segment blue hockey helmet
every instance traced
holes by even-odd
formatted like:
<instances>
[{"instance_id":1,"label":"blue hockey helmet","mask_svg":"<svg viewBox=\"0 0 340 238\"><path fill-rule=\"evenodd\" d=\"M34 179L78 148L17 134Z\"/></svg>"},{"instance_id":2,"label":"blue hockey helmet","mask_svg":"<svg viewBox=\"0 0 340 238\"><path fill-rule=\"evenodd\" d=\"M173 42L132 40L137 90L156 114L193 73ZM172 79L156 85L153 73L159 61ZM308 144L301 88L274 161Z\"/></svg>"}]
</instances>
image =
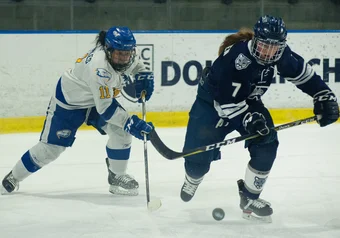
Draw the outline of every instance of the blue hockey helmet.
<instances>
[{"instance_id":1,"label":"blue hockey helmet","mask_svg":"<svg viewBox=\"0 0 340 238\"><path fill-rule=\"evenodd\" d=\"M125 70L133 63L136 53L135 54L136 41L133 34L129 28L127 27L111 27L107 32L105 38L105 49L111 62L110 62L113 68L118 71L123 71ZM129 53L130 57L127 61L125 60L121 62L115 62L112 58L112 53L114 53L114 51Z\"/></svg>"},{"instance_id":2,"label":"blue hockey helmet","mask_svg":"<svg viewBox=\"0 0 340 238\"><path fill-rule=\"evenodd\" d=\"M284 21L280 18L268 15L264 15L266 16L261 17L254 26L254 37L252 41L252 54L260 64L270 64L275 62L279 60L283 53L286 46L286 42L287 32Z\"/></svg>"}]
</instances>

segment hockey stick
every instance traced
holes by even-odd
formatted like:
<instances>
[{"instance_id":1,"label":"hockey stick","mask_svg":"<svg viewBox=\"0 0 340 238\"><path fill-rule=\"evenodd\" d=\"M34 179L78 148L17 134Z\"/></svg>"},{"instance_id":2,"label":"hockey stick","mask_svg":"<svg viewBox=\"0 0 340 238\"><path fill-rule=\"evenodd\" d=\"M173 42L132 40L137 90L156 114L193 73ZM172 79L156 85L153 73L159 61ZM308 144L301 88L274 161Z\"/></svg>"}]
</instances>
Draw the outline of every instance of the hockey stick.
<instances>
[{"instance_id":1,"label":"hockey stick","mask_svg":"<svg viewBox=\"0 0 340 238\"><path fill-rule=\"evenodd\" d=\"M259 134L255 133L232 138L216 143L200 147L186 151L182 152L177 152L172 150L165 145L160 138L154 129L149 135L150 140L152 144L161 155L167 159L170 160L178 159L179 158L196 154L215 149L242 141L252 139L260 136ZM298 120L288 123L274 127L273 129L277 131L301 125L307 123L315 121L317 117L313 116L314 117L309 117L304 119Z\"/></svg>"},{"instance_id":2,"label":"hockey stick","mask_svg":"<svg viewBox=\"0 0 340 238\"><path fill-rule=\"evenodd\" d=\"M148 162L147 143L147 137L145 133L144 134L144 160L145 174L146 194L147 203L147 207L149 211L154 211L160 208L161 206L161 200L159 199L155 199L157 200L150 201L150 197L149 178ZM145 95L145 91L143 91L142 94L142 118L145 122L146 120L146 108Z\"/></svg>"}]
</instances>

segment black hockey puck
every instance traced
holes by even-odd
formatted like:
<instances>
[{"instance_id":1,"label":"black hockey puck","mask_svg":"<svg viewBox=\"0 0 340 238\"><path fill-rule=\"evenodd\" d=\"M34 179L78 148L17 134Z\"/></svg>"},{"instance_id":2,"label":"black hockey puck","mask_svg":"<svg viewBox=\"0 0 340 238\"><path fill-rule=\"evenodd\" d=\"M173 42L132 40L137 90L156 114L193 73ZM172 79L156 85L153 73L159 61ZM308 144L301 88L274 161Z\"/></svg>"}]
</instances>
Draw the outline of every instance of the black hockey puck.
<instances>
[{"instance_id":1,"label":"black hockey puck","mask_svg":"<svg viewBox=\"0 0 340 238\"><path fill-rule=\"evenodd\" d=\"M225 213L223 209L219 208L215 208L212 213L213 218L218 221L223 220L223 219L225 215Z\"/></svg>"}]
</instances>

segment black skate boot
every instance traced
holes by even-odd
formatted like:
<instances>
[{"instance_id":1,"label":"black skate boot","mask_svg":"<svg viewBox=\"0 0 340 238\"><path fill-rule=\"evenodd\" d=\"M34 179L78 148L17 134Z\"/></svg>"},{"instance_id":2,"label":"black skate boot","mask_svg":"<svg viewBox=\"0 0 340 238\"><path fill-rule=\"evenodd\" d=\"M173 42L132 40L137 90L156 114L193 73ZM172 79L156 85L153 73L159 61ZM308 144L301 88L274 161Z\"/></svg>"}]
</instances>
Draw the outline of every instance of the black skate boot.
<instances>
[{"instance_id":1,"label":"black skate boot","mask_svg":"<svg viewBox=\"0 0 340 238\"><path fill-rule=\"evenodd\" d=\"M271 217L273 211L270 203L264 200L259 198L254 200L247 197L243 194L244 185L244 181L241 179L237 181L239 190L240 200L240 207L242 211L243 209L243 218L247 219L248 220L254 220L258 221L267 222L269 223L272 222Z\"/></svg>"},{"instance_id":2,"label":"black skate boot","mask_svg":"<svg viewBox=\"0 0 340 238\"><path fill-rule=\"evenodd\" d=\"M139 185L137 181L129 175L127 174L118 175L112 172L109 168L108 159L106 159L107 164L108 168L108 182L110 185L109 191L113 194L123 195L134 196L138 195L138 191Z\"/></svg>"},{"instance_id":3,"label":"black skate boot","mask_svg":"<svg viewBox=\"0 0 340 238\"><path fill-rule=\"evenodd\" d=\"M181 189L181 195L180 193L181 199L185 202L186 202L190 201L193 197L200 183L202 182L203 178L204 177L202 177L198 179L194 179L189 176L186 174L184 183Z\"/></svg>"},{"instance_id":4,"label":"black skate boot","mask_svg":"<svg viewBox=\"0 0 340 238\"><path fill-rule=\"evenodd\" d=\"M3 187L1 193L4 194L10 193L14 191L19 189L19 181L13 177L12 171L7 175L6 175L4 179L2 181L2 185Z\"/></svg>"}]
</instances>

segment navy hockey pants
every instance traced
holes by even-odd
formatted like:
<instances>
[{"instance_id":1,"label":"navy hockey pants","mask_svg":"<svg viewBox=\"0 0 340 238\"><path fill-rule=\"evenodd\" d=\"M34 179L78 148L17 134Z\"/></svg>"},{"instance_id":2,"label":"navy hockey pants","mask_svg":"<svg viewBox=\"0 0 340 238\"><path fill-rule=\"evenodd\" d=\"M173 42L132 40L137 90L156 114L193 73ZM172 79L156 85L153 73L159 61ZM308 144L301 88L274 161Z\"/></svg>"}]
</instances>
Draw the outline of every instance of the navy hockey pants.
<instances>
[{"instance_id":1,"label":"navy hockey pants","mask_svg":"<svg viewBox=\"0 0 340 238\"><path fill-rule=\"evenodd\" d=\"M243 127L242 122L243 117L237 122L232 123L224 119L220 118L214 106L197 97L190 111L185 140L184 151L202 146L211 144L223 141L228 134L235 130L236 130L242 135L248 134ZM259 171L269 171L271 168L275 159L278 145L278 140L276 131L272 130L269 135L246 141L245 146L248 150L250 154L250 162L251 167ZM221 158L220 149L216 149L185 157L185 170L188 175L194 178L199 178L206 174L209 171L211 162ZM252 111L256 111L262 113L266 118L268 127L270 128L274 127L272 118L269 112L260 101L251 105ZM226 154L225 158L228 158L228 154Z\"/></svg>"}]
</instances>

